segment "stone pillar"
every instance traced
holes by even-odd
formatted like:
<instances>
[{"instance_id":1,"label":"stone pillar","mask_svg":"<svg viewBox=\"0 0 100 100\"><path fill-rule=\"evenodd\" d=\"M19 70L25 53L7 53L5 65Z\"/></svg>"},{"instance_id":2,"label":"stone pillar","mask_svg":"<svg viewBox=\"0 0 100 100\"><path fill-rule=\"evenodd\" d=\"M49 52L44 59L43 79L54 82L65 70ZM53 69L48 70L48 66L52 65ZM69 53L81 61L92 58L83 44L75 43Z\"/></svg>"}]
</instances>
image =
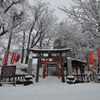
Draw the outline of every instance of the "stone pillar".
<instances>
[{"instance_id":1,"label":"stone pillar","mask_svg":"<svg viewBox=\"0 0 100 100\"><path fill-rule=\"evenodd\" d=\"M93 79L96 84L98 81L95 69L93 72Z\"/></svg>"},{"instance_id":2,"label":"stone pillar","mask_svg":"<svg viewBox=\"0 0 100 100\"><path fill-rule=\"evenodd\" d=\"M38 57L37 66L36 73L36 77L35 81L38 82L39 82L39 74L40 62L40 57Z\"/></svg>"},{"instance_id":3,"label":"stone pillar","mask_svg":"<svg viewBox=\"0 0 100 100\"><path fill-rule=\"evenodd\" d=\"M60 53L60 59L61 71L62 82L65 82L64 71L63 66L63 62L62 53Z\"/></svg>"},{"instance_id":4,"label":"stone pillar","mask_svg":"<svg viewBox=\"0 0 100 100\"><path fill-rule=\"evenodd\" d=\"M29 58L28 68L27 73L28 75L32 75L32 58Z\"/></svg>"},{"instance_id":5,"label":"stone pillar","mask_svg":"<svg viewBox=\"0 0 100 100\"><path fill-rule=\"evenodd\" d=\"M68 68L68 72L69 76L72 76L72 66L71 57L69 57L67 58Z\"/></svg>"}]
</instances>

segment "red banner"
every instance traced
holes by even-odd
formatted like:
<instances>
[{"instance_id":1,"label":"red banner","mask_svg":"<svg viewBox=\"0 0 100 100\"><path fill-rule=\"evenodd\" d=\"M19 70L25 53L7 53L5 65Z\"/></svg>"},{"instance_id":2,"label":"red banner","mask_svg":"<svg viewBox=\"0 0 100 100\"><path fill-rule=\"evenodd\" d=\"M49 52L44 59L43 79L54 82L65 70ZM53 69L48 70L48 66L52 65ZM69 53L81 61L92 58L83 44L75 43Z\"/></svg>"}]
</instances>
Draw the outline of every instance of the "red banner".
<instances>
[{"instance_id":1,"label":"red banner","mask_svg":"<svg viewBox=\"0 0 100 100\"><path fill-rule=\"evenodd\" d=\"M16 62L18 62L20 58L20 55L18 53L17 57Z\"/></svg>"},{"instance_id":2,"label":"red banner","mask_svg":"<svg viewBox=\"0 0 100 100\"><path fill-rule=\"evenodd\" d=\"M4 56L4 57L1 68L2 71L2 67L5 65L6 61L9 51L7 49Z\"/></svg>"},{"instance_id":3,"label":"red banner","mask_svg":"<svg viewBox=\"0 0 100 100\"><path fill-rule=\"evenodd\" d=\"M99 69L100 67L100 49L98 47L97 50L98 57L99 65Z\"/></svg>"},{"instance_id":4,"label":"red banner","mask_svg":"<svg viewBox=\"0 0 100 100\"><path fill-rule=\"evenodd\" d=\"M89 51L89 55L90 61L90 65L94 65L93 58L93 56L92 51Z\"/></svg>"},{"instance_id":5,"label":"red banner","mask_svg":"<svg viewBox=\"0 0 100 100\"><path fill-rule=\"evenodd\" d=\"M88 70L90 70L89 65L90 65L89 54L88 52L87 54L87 62Z\"/></svg>"},{"instance_id":6,"label":"red banner","mask_svg":"<svg viewBox=\"0 0 100 100\"><path fill-rule=\"evenodd\" d=\"M15 51L14 53L13 51L11 60L10 64L14 64L15 59L16 55Z\"/></svg>"},{"instance_id":7,"label":"red banner","mask_svg":"<svg viewBox=\"0 0 100 100\"><path fill-rule=\"evenodd\" d=\"M89 53L87 53L87 60L88 70L89 70L93 69L94 65L93 56L92 51L89 51Z\"/></svg>"}]
</instances>

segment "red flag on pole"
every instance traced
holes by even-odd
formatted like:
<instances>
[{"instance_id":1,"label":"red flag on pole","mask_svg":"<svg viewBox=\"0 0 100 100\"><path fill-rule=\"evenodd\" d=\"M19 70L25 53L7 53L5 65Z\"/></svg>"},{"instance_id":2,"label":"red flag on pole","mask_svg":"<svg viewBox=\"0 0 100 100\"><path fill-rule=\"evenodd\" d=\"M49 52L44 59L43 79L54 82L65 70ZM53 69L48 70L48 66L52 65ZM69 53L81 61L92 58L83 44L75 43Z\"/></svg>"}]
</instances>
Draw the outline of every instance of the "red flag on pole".
<instances>
[{"instance_id":1,"label":"red flag on pole","mask_svg":"<svg viewBox=\"0 0 100 100\"><path fill-rule=\"evenodd\" d=\"M88 52L87 54L87 62L88 70L90 70L89 65L90 65L89 54Z\"/></svg>"},{"instance_id":2,"label":"red flag on pole","mask_svg":"<svg viewBox=\"0 0 100 100\"><path fill-rule=\"evenodd\" d=\"M89 70L93 69L94 66L93 57L92 51L89 51L89 53L87 55L88 69Z\"/></svg>"},{"instance_id":3,"label":"red flag on pole","mask_svg":"<svg viewBox=\"0 0 100 100\"><path fill-rule=\"evenodd\" d=\"M2 71L2 67L5 65L6 61L9 51L7 49L5 52L4 58L2 64L1 69Z\"/></svg>"},{"instance_id":4,"label":"red flag on pole","mask_svg":"<svg viewBox=\"0 0 100 100\"><path fill-rule=\"evenodd\" d=\"M13 51L11 60L10 64L14 64L15 59L16 55L15 51L14 53Z\"/></svg>"},{"instance_id":5,"label":"red flag on pole","mask_svg":"<svg viewBox=\"0 0 100 100\"><path fill-rule=\"evenodd\" d=\"M18 53L17 57L16 62L18 62L20 58L20 55Z\"/></svg>"},{"instance_id":6,"label":"red flag on pole","mask_svg":"<svg viewBox=\"0 0 100 100\"><path fill-rule=\"evenodd\" d=\"M100 67L100 49L98 47L97 50L98 57L99 65L99 69Z\"/></svg>"},{"instance_id":7,"label":"red flag on pole","mask_svg":"<svg viewBox=\"0 0 100 100\"><path fill-rule=\"evenodd\" d=\"M92 51L89 51L90 63L90 65L94 65L93 58L93 56Z\"/></svg>"}]
</instances>

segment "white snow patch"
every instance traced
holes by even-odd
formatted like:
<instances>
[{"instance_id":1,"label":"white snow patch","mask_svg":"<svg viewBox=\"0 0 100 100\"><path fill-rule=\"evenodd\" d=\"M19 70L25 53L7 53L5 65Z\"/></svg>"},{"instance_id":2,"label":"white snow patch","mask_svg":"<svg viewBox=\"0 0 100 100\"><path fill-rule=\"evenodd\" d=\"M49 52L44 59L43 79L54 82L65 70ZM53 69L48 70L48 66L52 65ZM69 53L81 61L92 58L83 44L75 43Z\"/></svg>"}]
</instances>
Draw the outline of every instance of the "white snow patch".
<instances>
[{"instance_id":1,"label":"white snow patch","mask_svg":"<svg viewBox=\"0 0 100 100\"><path fill-rule=\"evenodd\" d=\"M32 99L37 100L56 100L54 99L61 100L100 100L100 83L86 83L74 84L70 85L66 83L62 83L61 80L56 77L47 77L44 79L43 80L41 76L40 79L39 83L35 83L35 82L31 85L26 86L20 85L16 85L16 87L15 87L12 85L5 84L1 87L0 88L0 100L34 100Z\"/></svg>"}]
</instances>

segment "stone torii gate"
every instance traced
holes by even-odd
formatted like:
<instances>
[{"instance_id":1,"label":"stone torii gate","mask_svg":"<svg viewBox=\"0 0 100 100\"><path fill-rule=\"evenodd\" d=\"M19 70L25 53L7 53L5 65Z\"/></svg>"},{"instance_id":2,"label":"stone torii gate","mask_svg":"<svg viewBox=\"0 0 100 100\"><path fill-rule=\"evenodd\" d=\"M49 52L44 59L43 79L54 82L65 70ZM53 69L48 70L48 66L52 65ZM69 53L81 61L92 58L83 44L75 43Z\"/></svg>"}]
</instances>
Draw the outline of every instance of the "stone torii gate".
<instances>
[{"instance_id":1,"label":"stone torii gate","mask_svg":"<svg viewBox=\"0 0 100 100\"><path fill-rule=\"evenodd\" d=\"M70 48L60 49L35 49L31 48L30 50L32 53L38 55L36 56L31 57L33 58L37 58L38 60L36 72L36 77L35 81L38 82L39 82L39 70L41 63L41 59L54 59L52 58L56 59L60 59L61 70L61 74L62 82L65 82L64 73L63 65L63 61L64 57L65 59L70 56Z\"/></svg>"}]
</instances>

